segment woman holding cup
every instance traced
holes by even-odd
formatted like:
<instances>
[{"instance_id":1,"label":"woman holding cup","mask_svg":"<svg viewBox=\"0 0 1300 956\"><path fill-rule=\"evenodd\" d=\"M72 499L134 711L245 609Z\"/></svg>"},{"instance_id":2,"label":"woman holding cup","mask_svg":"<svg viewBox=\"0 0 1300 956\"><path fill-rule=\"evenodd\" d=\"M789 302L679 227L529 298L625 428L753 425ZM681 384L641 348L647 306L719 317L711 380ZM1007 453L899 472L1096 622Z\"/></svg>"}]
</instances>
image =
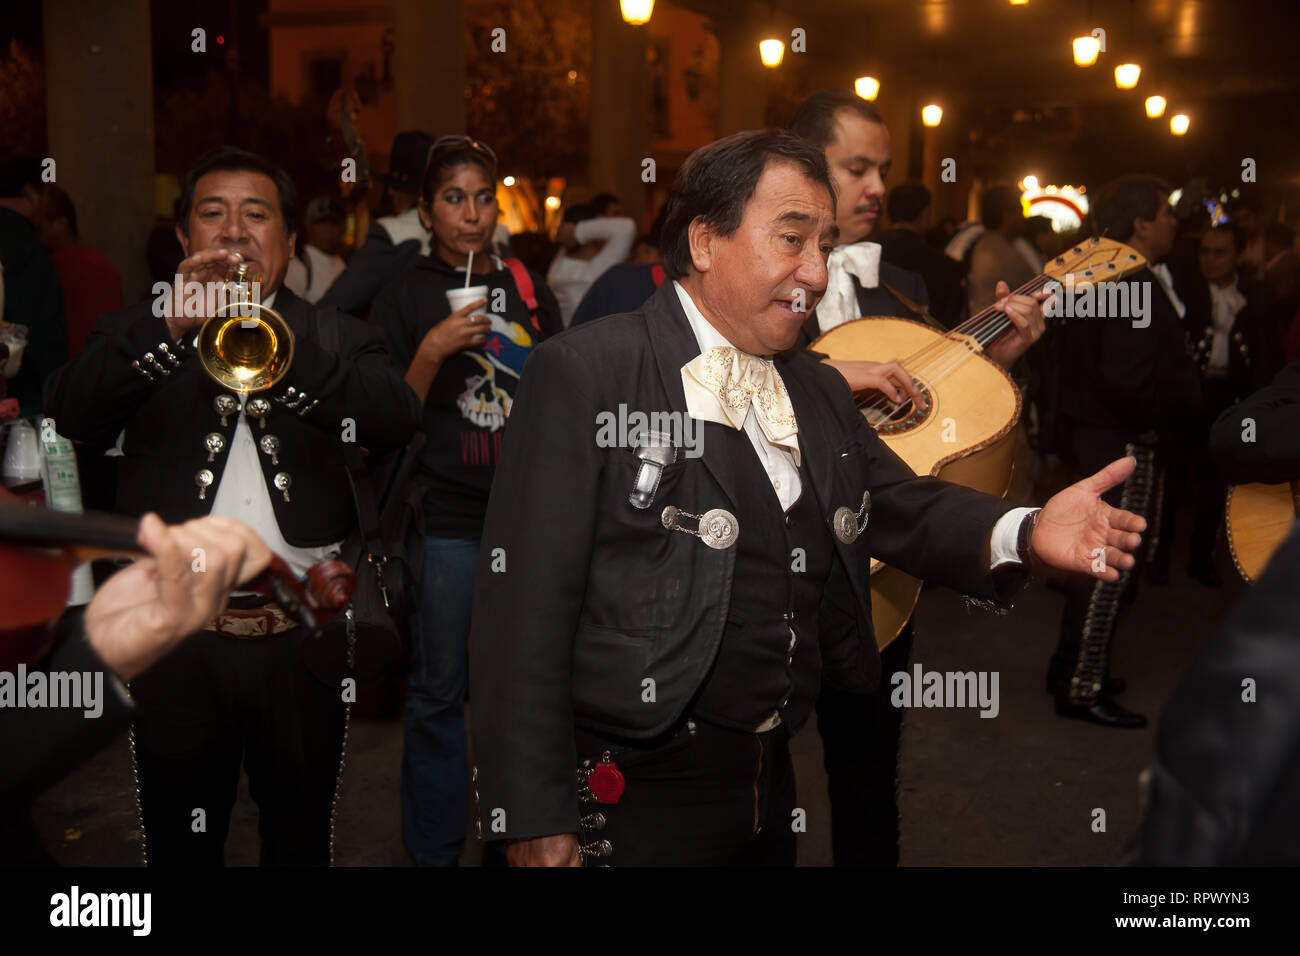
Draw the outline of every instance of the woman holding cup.
<instances>
[{"instance_id":1,"label":"woman holding cup","mask_svg":"<svg viewBox=\"0 0 1300 956\"><path fill-rule=\"evenodd\" d=\"M454 865L460 853L466 827L468 761L463 701L466 693L468 628L479 542L496 460L524 361L539 339L562 330L559 306L542 278L515 260L499 260L490 250L498 216L495 154L485 145L466 136L445 136L430 149L419 201L420 222L431 232L431 252L387 286L374 301L370 319L383 329L391 355L424 405L423 427L427 438L421 457L424 534L410 541L410 561L420 583L413 628L412 672L407 696L401 794L403 841L419 865Z\"/></svg>"}]
</instances>

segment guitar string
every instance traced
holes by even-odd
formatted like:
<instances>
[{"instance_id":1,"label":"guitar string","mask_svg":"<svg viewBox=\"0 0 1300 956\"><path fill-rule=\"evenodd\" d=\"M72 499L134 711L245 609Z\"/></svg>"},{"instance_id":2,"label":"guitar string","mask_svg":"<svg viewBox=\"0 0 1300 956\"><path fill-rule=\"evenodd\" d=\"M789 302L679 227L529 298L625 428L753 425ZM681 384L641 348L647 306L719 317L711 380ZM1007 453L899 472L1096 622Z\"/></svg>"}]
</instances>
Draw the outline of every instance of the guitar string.
<instances>
[{"instance_id":1,"label":"guitar string","mask_svg":"<svg viewBox=\"0 0 1300 956\"><path fill-rule=\"evenodd\" d=\"M991 317L995 319L1005 318L1005 313L993 313L993 307L989 306L946 333L941 338L902 360L902 362L918 362L930 352L946 349L947 344L944 340L954 334L966 334L982 321ZM1054 271L1066 275L1076 272L1092 258L1097 250L1093 247L1086 250L1081 248L1076 258L1068 262L1064 261L1064 256L1056 257L1060 260ZM1010 294L1023 294L1035 285L1040 288L1054 277L1044 271ZM979 331L983 332L992 328L992 324L981 327Z\"/></svg>"},{"instance_id":2,"label":"guitar string","mask_svg":"<svg viewBox=\"0 0 1300 956\"><path fill-rule=\"evenodd\" d=\"M953 340L955 335L974 337L981 352L1004 333L1011 323L1005 312L995 311L991 305L902 361L904 367L914 379L920 378L933 386L959 366L976 351L967 340ZM863 413L886 412L886 418L914 400L910 398L898 403L886 398L862 408ZM1053 277L1044 271L1010 294L1030 294L1043 288ZM1096 248L1081 249L1076 259L1069 263L1061 262L1056 271L1067 275L1076 271L1083 261L1091 258ZM915 363L923 358L930 360L929 364L915 372L909 371L905 363ZM938 363L955 354L956 358L938 372L927 376Z\"/></svg>"},{"instance_id":3,"label":"guitar string","mask_svg":"<svg viewBox=\"0 0 1300 956\"><path fill-rule=\"evenodd\" d=\"M991 306L902 361L904 368L913 379L930 386L935 385L962 364L972 355L982 352L1002 335L1013 324L1005 312L995 311ZM899 403L884 397L863 408L863 413L880 412L890 415L913 400L909 398ZM1010 294L1031 294L1042 288L1051 277L1040 275ZM926 365L916 369L917 360L927 360ZM974 339L979 348L974 348L968 339Z\"/></svg>"}]
</instances>

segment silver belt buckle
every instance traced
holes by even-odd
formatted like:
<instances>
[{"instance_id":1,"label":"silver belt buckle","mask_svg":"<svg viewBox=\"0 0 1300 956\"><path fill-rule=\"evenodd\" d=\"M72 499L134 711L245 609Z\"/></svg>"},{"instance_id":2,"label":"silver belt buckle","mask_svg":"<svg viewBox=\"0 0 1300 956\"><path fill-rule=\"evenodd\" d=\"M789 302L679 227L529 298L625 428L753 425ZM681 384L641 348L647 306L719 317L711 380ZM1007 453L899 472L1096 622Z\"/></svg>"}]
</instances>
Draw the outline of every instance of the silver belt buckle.
<instances>
[{"instance_id":1,"label":"silver belt buckle","mask_svg":"<svg viewBox=\"0 0 1300 956\"><path fill-rule=\"evenodd\" d=\"M661 515L661 522L665 528L695 535L711 548L721 550L731 547L737 541L739 530L737 521L734 515L724 509L711 509L702 515L688 513L674 506L666 506ZM696 529L682 526L682 519L690 519L698 522Z\"/></svg>"}]
</instances>

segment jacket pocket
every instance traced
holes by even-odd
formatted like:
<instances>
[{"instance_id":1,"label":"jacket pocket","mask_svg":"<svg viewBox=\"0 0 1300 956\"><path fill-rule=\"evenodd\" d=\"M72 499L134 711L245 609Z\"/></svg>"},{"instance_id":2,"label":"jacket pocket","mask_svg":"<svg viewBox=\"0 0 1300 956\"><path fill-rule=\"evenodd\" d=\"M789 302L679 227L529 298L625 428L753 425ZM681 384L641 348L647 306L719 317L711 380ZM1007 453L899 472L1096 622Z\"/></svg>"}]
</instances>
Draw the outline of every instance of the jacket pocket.
<instances>
[{"instance_id":1,"label":"jacket pocket","mask_svg":"<svg viewBox=\"0 0 1300 956\"><path fill-rule=\"evenodd\" d=\"M574 697L579 716L602 725L635 731L652 725L660 716L660 709L654 705L659 693L651 673L658 644L657 632L652 629L612 627L580 621L574 646L572 672Z\"/></svg>"}]
</instances>

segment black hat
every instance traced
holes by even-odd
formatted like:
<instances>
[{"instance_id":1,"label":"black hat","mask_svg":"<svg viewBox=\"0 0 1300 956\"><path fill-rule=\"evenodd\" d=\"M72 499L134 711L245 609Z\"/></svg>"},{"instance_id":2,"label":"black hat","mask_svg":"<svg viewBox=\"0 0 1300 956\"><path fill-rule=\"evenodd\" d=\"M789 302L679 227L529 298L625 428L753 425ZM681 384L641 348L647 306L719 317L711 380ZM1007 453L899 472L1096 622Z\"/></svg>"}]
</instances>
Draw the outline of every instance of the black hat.
<instances>
[{"instance_id":1,"label":"black hat","mask_svg":"<svg viewBox=\"0 0 1300 956\"><path fill-rule=\"evenodd\" d=\"M419 193L429 153L435 140L433 136L422 131L402 131L394 137L390 154L389 171L382 177L383 181L390 189L413 194Z\"/></svg>"}]
</instances>

